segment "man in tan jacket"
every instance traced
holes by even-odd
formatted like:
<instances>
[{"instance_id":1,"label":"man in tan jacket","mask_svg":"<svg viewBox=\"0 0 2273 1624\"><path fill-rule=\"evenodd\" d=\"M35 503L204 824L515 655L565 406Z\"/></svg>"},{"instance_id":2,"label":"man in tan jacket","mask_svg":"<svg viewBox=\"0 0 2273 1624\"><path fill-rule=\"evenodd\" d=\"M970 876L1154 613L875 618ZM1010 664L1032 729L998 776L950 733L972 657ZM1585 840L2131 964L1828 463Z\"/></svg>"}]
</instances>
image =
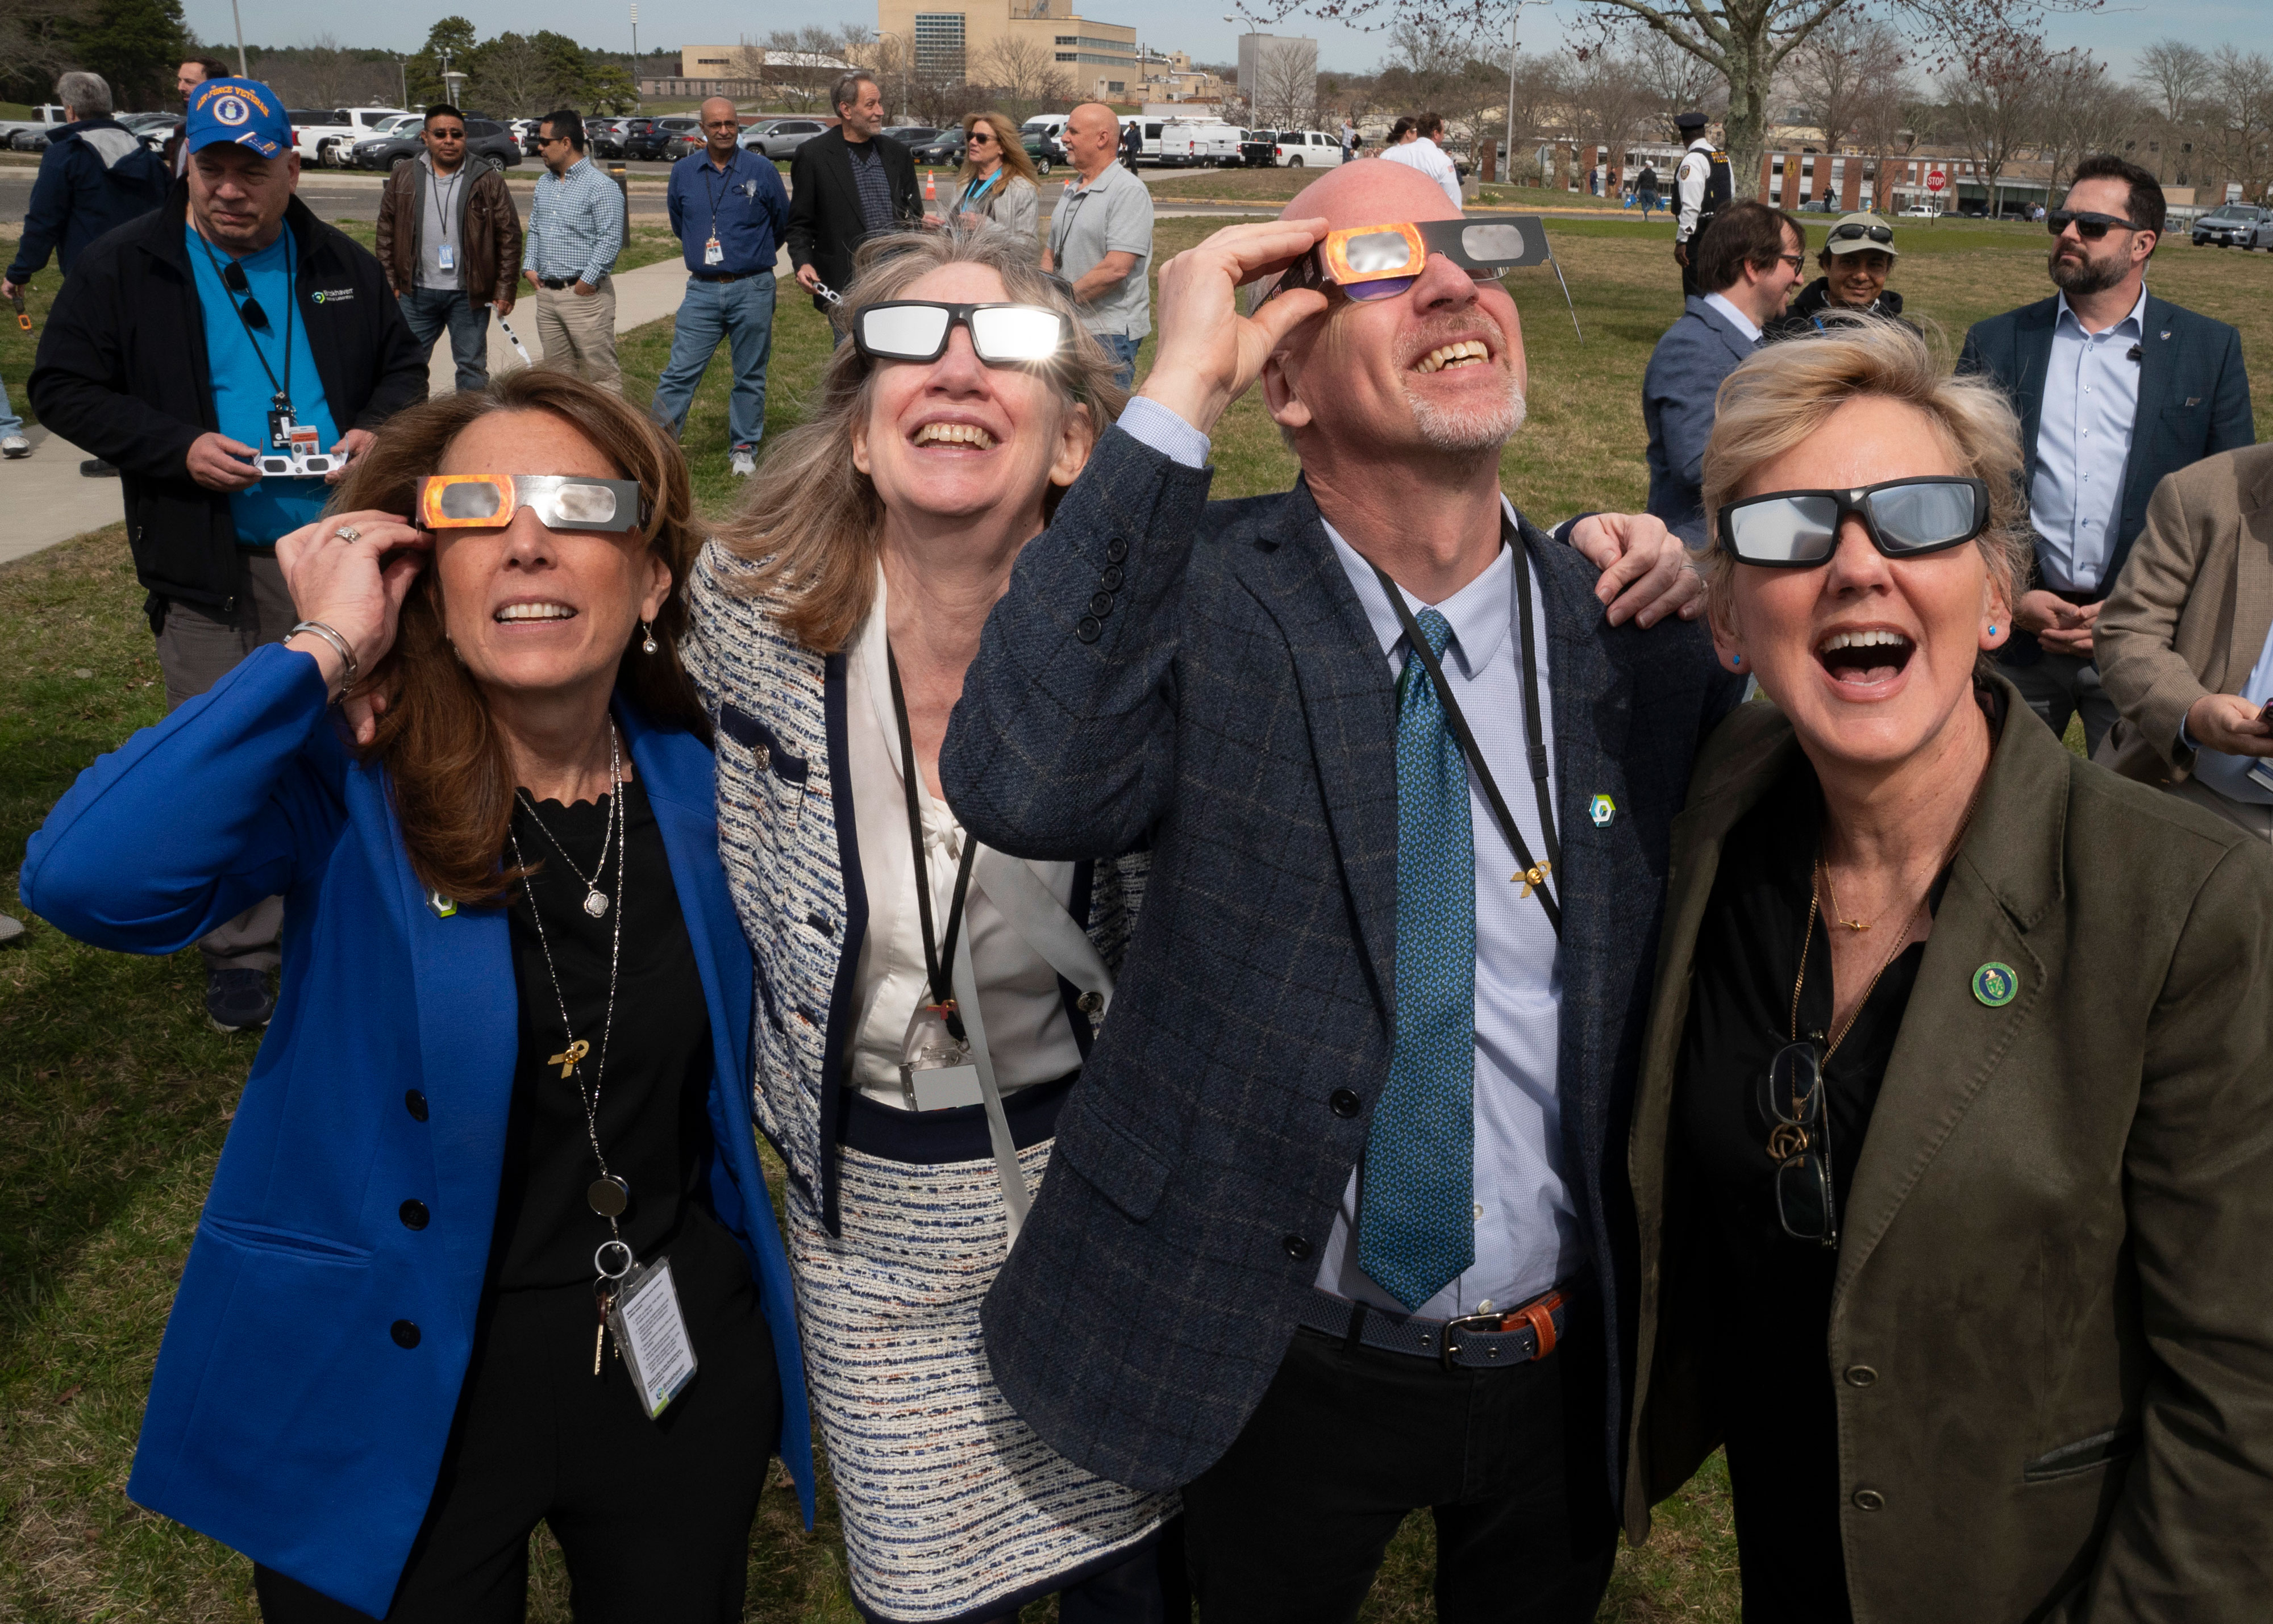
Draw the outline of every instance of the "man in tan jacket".
<instances>
[{"instance_id":1,"label":"man in tan jacket","mask_svg":"<svg viewBox=\"0 0 2273 1624\"><path fill-rule=\"evenodd\" d=\"M2215 454L2162 480L2150 500L2144 529L2100 617L2095 638L2103 682L2120 716L2095 759L2119 772L2197 802L2262 840L2273 840L2273 722L2264 713L2273 695L2273 443Z\"/></svg>"},{"instance_id":2,"label":"man in tan jacket","mask_svg":"<svg viewBox=\"0 0 2273 1624\"><path fill-rule=\"evenodd\" d=\"M445 326L449 333L459 391L485 386L489 310L508 316L514 306L522 242L521 221L500 170L486 159L468 163L465 119L455 107L439 102L426 109L423 133L425 153L394 163L383 191L377 225L376 251L422 356L428 354Z\"/></svg>"}]
</instances>

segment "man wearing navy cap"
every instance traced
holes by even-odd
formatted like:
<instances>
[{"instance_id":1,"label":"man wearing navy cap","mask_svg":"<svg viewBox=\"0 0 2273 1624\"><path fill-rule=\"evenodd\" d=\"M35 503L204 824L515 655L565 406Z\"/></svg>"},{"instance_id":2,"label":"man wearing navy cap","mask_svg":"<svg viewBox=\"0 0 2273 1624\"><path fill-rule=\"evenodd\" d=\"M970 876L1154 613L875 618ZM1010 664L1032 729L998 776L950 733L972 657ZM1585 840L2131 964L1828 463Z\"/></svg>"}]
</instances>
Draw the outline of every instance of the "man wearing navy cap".
<instances>
[{"instance_id":1,"label":"man wearing navy cap","mask_svg":"<svg viewBox=\"0 0 2273 1624\"><path fill-rule=\"evenodd\" d=\"M1700 286L1690 251L1718 213L1733 201L1733 176L1728 157L1706 134L1707 119L1700 111L1679 114L1674 121L1687 146L1677 170L1675 184L1677 216L1675 258L1681 270L1684 297L1700 297L1709 290Z\"/></svg>"},{"instance_id":2,"label":"man wearing navy cap","mask_svg":"<svg viewBox=\"0 0 2273 1624\"><path fill-rule=\"evenodd\" d=\"M318 450L355 457L390 414L426 396L426 368L372 255L316 218L294 195L300 168L281 101L266 84L221 77L192 87L184 132L191 160L161 207L89 243L50 308L29 386L42 423L121 471L128 534L172 707L206 690L257 647L285 637L296 617L274 558L277 539L319 516L336 477L264 475L257 458L282 454L312 426ZM282 902L271 897L204 937L209 1020L223 1031L264 1025L274 1006L266 975L277 966Z\"/></svg>"}]
</instances>

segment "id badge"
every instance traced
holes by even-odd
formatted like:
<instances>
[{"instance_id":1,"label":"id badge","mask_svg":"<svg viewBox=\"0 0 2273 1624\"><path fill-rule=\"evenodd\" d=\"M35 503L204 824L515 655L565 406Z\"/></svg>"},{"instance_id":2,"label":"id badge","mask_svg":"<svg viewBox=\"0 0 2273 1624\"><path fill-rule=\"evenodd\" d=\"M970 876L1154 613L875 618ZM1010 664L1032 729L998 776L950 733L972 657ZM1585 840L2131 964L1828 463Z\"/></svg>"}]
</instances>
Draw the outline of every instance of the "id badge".
<instances>
[{"instance_id":1,"label":"id badge","mask_svg":"<svg viewBox=\"0 0 2273 1624\"><path fill-rule=\"evenodd\" d=\"M454 271L456 267L455 244L446 240L439 245L438 258L439 269L446 272Z\"/></svg>"},{"instance_id":2,"label":"id badge","mask_svg":"<svg viewBox=\"0 0 2273 1624\"><path fill-rule=\"evenodd\" d=\"M642 1409L651 1419L657 1418L686 1388L696 1373L697 1361L683 1321L667 1257L648 1265L635 1265L622 1277L607 1315L607 1323L631 1372Z\"/></svg>"},{"instance_id":3,"label":"id badge","mask_svg":"<svg viewBox=\"0 0 2273 1624\"><path fill-rule=\"evenodd\" d=\"M2267 760L2262 759L2253 761L2246 770L2246 775L2250 782L2261 788L2269 790L2273 790L2273 767L2269 767Z\"/></svg>"},{"instance_id":4,"label":"id badge","mask_svg":"<svg viewBox=\"0 0 2273 1624\"><path fill-rule=\"evenodd\" d=\"M714 236L707 241L704 250L704 262L706 266L716 266L723 264L724 258L723 245L720 240Z\"/></svg>"},{"instance_id":5,"label":"id badge","mask_svg":"<svg viewBox=\"0 0 2273 1624\"><path fill-rule=\"evenodd\" d=\"M969 1064L928 1066L917 1066L903 1064L900 1068L905 1096L915 1111L939 1111L983 1104L983 1096L976 1066Z\"/></svg>"}]
</instances>

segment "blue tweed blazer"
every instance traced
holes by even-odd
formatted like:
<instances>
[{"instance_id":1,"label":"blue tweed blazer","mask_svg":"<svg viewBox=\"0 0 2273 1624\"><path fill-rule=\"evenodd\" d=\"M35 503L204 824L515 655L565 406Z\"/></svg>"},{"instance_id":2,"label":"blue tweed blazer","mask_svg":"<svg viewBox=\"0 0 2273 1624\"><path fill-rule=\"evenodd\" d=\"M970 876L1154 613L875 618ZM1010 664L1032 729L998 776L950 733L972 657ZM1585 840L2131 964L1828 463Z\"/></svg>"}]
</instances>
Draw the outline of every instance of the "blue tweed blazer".
<instances>
[{"instance_id":1,"label":"blue tweed blazer","mask_svg":"<svg viewBox=\"0 0 2273 1624\"><path fill-rule=\"evenodd\" d=\"M1684 313L1659 341L1647 367L1643 387L1643 412L1649 438L1647 454L1650 477L1647 512L1661 520L1692 550L1706 543L1701 464L1714 422L1719 386L1758 346L1702 296L1689 296Z\"/></svg>"},{"instance_id":2,"label":"blue tweed blazer","mask_svg":"<svg viewBox=\"0 0 2273 1624\"><path fill-rule=\"evenodd\" d=\"M984 1306L990 1359L1001 1391L1052 1448L1090 1471L1146 1490L1187 1483L1215 1461L1241 1430L1284 1356L1387 1071L1393 1026L1397 838L1392 680L1305 484L1280 496L1209 505L1209 473L1179 467L1116 429L1107 434L1044 535L1026 547L987 625L941 756L948 798L979 839L1021 856L1074 860L1152 841L1154 870L1106 1026L1059 1122L1056 1156L1032 1216ZM1593 595L1594 567L1528 524L1521 528L1551 619L1549 656L1559 769L1564 921L1560 1066L1564 1164L1599 1278L1611 1350L1627 1336L1632 1243L1622 1155L1664 888L1669 835L1698 743L1739 697L1696 625L1610 628ZM1603 1459L1616 1484L1620 1436L1615 1381ZM1598 827L1587 810L1597 794L1614 797L1617 814ZM1329 1108L1345 1087L1365 1103L1354 1119Z\"/></svg>"}]
</instances>

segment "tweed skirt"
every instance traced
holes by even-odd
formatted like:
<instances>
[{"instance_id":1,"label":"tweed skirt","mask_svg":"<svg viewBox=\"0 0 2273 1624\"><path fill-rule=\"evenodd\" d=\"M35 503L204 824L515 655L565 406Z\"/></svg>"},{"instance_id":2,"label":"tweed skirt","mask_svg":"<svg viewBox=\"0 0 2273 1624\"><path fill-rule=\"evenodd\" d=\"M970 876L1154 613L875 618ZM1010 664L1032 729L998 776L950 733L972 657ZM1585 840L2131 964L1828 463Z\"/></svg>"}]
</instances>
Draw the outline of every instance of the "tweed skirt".
<instances>
[{"instance_id":1,"label":"tweed skirt","mask_svg":"<svg viewBox=\"0 0 2273 1624\"><path fill-rule=\"evenodd\" d=\"M1085 1472L1058 1456L1016 1416L993 1381L981 1338L979 1305L1008 1254L1007 1212L995 1164L986 1154L952 1161L913 1161L858 1148L858 1129L840 1149L840 1235L831 1236L793 1183L787 1189L788 1235L811 1391L835 1484L855 1599L867 1616L897 1624L948 1624L993 1618L1130 1559L1179 1508L1175 1494L1143 1493ZM1019 1133L1019 1159L1030 1194L1039 1190L1053 1141Z\"/></svg>"}]
</instances>

